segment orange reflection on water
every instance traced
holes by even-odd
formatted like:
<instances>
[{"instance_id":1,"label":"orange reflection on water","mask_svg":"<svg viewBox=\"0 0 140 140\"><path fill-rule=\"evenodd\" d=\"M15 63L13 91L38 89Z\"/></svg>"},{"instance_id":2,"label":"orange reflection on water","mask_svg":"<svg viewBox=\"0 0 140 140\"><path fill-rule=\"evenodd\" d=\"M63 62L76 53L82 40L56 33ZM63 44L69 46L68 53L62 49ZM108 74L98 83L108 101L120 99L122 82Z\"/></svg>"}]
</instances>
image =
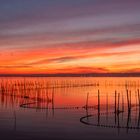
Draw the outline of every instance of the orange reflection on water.
<instances>
[{"instance_id":1,"label":"orange reflection on water","mask_svg":"<svg viewBox=\"0 0 140 140\"><path fill-rule=\"evenodd\" d=\"M134 104L138 103L138 90L140 85L139 84L139 78L6 78L1 80L1 82L0 86L1 92L0 96L1 102L2 105L9 106L15 104L18 106L21 104L29 102L29 103L36 102L36 106L38 106L38 108L46 108L49 106L58 107L82 107L86 105L87 99L87 94L89 94L88 97L88 102L89 106L96 106L98 103L98 93L100 96L100 103L103 105L107 104L111 105L114 104L115 98L115 90L120 96L120 103L124 102L124 104L127 104L127 97L126 99L127 91L128 90L130 96L131 93L131 103ZM31 107L34 104L30 104Z\"/></svg>"}]
</instances>

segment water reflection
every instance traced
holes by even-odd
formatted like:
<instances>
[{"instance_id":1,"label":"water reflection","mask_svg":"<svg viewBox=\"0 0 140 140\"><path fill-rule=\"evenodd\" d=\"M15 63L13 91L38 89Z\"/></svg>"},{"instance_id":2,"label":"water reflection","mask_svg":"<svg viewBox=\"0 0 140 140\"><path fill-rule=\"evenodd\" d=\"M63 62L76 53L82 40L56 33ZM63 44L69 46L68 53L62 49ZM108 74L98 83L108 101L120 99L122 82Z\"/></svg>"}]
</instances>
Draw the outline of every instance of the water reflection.
<instances>
[{"instance_id":1,"label":"water reflection","mask_svg":"<svg viewBox=\"0 0 140 140\"><path fill-rule=\"evenodd\" d=\"M89 126L100 127L108 130L113 129L117 130L119 135L121 129L126 130L126 134L132 131L136 131L140 129L140 107L139 78L72 78L10 78L3 78L0 82L0 121L6 119L13 123L13 128L16 132L20 128L19 123L25 122L27 118L22 118L22 120L17 117L24 113L31 118L37 119L38 111L41 111L38 117L42 120L41 112L45 112L46 119L50 122L50 127L59 127L54 124L51 119L54 118L54 122L60 120L57 117L59 112L62 119L62 124L64 120L68 123L70 122L74 124L72 127L74 127L82 131L80 126L84 124L86 129ZM8 129L7 123L3 123L3 128L1 125L1 129L5 128ZM65 116L67 116L69 111L69 115L70 119L66 120ZM41 125L50 128L46 125L41 123L42 124L36 124L37 126ZM32 112L31 110L35 110L37 112ZM86 130L86 134L90 130ZM76 118L74 121L75 115L78 120ZM51 111L51 117L49 115ZM69 129L68 125L66 128ZM61 129L61 125L59 126ZM92 130L92 128L89 129Z\"/></svg>"},{"instance_id":2,"label":"water reflection","mask_svg":"<svg viewBox=\"0 0 140 140\"><path fill-rule=\"evenodd\" d=\"M116 98L117 94L116 90L115 93L115 100L114 111L113 110L113 105L111 110L110 108L110 113L108 110L108 101L107 99L106 112L104 111L103 110L101 114L100 112L100 93L98 89L98 105L96 113L89 114L88 107L86 109L86 116L80 118L80 122L87 125L90 125L103 127L114 128L118 128L118 132L120 128L126 128L128 133L128 129L140 129L139 125L140 119L140 101L139 104L133 104L129 103L129 100L127 100L128 104L128 106L124 104L124 100L122 97L122 102L120 105L120 94L118 94L118 99ZM109 122L108 120L112 120L114 116L115 120L113 124L113 122ZM136 98L138 97L138 100L139 100L139 88L137 92L138 94L138 96L137 95ZM134 117L136 122L134 123L133 121ZM139 109L139 115L136 114L138 114L137 112ZM131 101L131 95L130 97L130 101ZM120 110L120 106L122 106L122 107ZM126 92L128 93L127 90ZM138 110L136 109L139 108ZM125 115L125 119L124 117ZM122 96L123 98L123 95ZM108 96L107 97L108 99Z\"/></svg>"}]
</instances>

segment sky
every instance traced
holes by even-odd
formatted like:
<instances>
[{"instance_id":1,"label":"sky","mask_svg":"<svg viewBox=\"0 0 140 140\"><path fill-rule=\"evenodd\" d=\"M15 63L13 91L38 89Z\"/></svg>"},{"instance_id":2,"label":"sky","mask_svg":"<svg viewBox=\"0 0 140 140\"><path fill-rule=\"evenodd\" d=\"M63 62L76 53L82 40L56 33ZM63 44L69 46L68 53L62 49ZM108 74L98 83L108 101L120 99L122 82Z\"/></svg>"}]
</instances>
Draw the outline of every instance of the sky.
<instances>
[{"instance_id":1,"label":"sky","mask_svg":"<svg viewBox=\"0 0 140 140\"><path fill-rule=\"evenodd\" d=\"M140 0L23 0L0 0L0 74L32 74L36 73L41 74L68 73L131 73L140 73Z\"/></svg>"}]
</instances>

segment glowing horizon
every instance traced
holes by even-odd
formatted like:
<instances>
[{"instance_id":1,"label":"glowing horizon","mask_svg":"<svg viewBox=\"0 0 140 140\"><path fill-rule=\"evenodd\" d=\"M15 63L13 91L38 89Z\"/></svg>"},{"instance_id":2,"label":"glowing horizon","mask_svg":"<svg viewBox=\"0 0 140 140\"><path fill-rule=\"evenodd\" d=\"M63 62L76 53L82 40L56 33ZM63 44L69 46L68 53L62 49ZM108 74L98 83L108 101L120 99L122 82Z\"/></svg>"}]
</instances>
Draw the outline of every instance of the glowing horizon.
<instances>
[{"instance_id":1,"label":"glowing horizon","mask_svg":"<svg viewBox=\"0 0 140 140\"><path fill-rule=\"evenodd\" d=\"M108 0L108 3L103 0L98 1L96 0L78 0L76 1L60 0L53 2L51 0L43 1L32 0L28 1L14 0L12 2L8 0L1 2L0 8L0 74L32 74L36 73L43 74L68 73L117 73L130 73L128 72L135 73L140 72L140 20L139 15L140 11L139 7L140 3L138 0L119 0L115 1Z\"/></svg>"}]
</instances>

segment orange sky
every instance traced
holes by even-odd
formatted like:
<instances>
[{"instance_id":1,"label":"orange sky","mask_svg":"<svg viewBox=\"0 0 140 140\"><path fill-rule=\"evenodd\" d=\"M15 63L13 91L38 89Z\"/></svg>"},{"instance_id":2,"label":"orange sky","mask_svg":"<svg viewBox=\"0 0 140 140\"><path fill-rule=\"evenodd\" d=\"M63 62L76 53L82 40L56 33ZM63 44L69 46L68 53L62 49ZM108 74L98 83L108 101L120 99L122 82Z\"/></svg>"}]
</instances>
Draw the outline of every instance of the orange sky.
<instances>
[{"instance_id":1,"label":"orange sky","mask_svg":"<svg viewBox=\"0 0 140 140\"><path fill-rule=\"evenodd\" d=\"M101 73L112 72L139 72L140 61L140 42L138 41L134 41L132 42L128 42L118 45L106 44L82 43L74 44L62 45L58 45L52 46L49 48L42 48L28 49L23 51L19 51L19 50L12 52L7 51L9 50L5 50L5 52L1 54L0 63L0 73L15 73L69 73L82 73L97 72ZM98 47L91 47L93 46L97 46L98 44Z\"/></svg>"},{"instance_id":2,"label":"orange sky","mask_svg":"<svg viewBox=\"0 0 140 140\"><path fill-rule=\"evenodd\" d=\"M140 72L140 36L139 3L137 0L135 3L130 0L117 1L116 3L110 2L107 6L104 1L100 2L88 1L90 2L77 0L77 2L73 1L65 2L63 1L60 6L57 2L52 3L51 1L31 2L20 2L16 0L14 3L8 2L1 3L0 8L0 21L2 21L0 25L0 74L28 74L41 73L45 74L64 73L92 73L127 72Z\"/></svg>"}]
</instances>

